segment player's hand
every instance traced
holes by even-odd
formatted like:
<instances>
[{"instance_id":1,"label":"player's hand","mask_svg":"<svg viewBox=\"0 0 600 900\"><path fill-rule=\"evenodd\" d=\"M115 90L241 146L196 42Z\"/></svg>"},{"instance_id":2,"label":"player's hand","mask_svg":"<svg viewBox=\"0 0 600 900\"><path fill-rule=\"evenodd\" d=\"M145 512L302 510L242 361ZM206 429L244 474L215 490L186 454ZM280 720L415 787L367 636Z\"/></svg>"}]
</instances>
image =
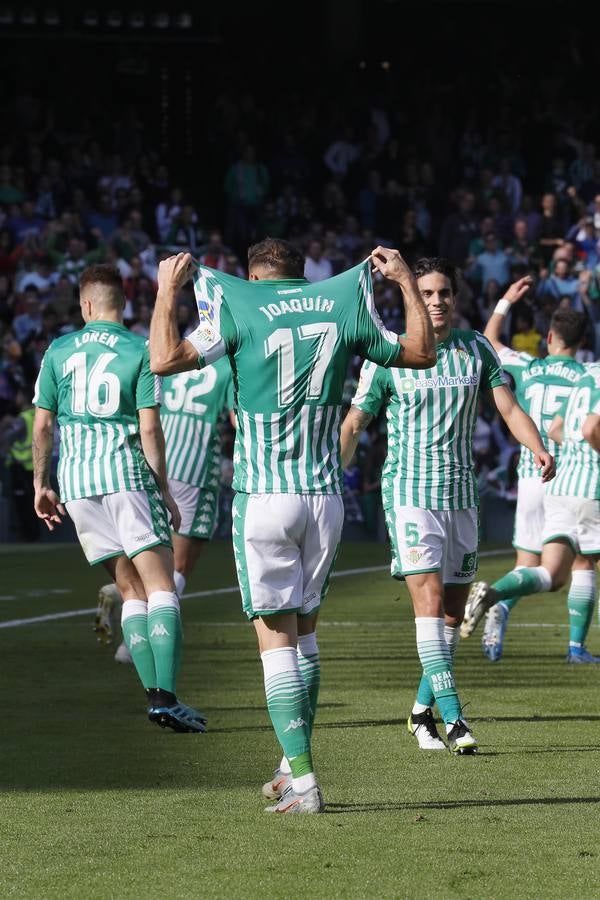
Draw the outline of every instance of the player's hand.
<instances>
[{"instance_id":1,"label":"player's hand","mask_svg":"<svg viewBox=\"0 0 600 900\"><path fill-rule=\"evenodd\" d=\"M184 253L182 252L161 261L158 270L158 289L169 290L176 292L180 289L191 276L194 266L192 255L188 252Z\"/></svg>"},{"instance_id":2,"label":"player's hand","mask_svg":"<svg viewBox=\"0 0 600 900\"><path fill-rule=\"evenodd\" d=\"M533 285L533 280L531 276L524 276L512 284L510 286L504 294L504 299L508 300L512 305L522 298Z\"/></svg>"},{"instance_id":3,"label":"player's hand","mask_svg":"<svg viewBox=\"0 0 600 900\"><path fill-rule=\"evenodd\" d=\"M181 515L177 505L170 492L166 491L163 494L163 498L169 513L173 531L177 532L181 525Z\"/></svg>"},{"instance_id":4,"label":"player's hand","mask_svg":"<svg viewBox=\"0 0 600 900\"><path fill-rule=\"evenodd\" d=\"M375 271L379 271L384 277L401 284L411 280L413 277L410 269L400 254L398 250L378 246L372 252L370 257Z\"/></svg>"},{"instance_id":5,"label":"player's hand","mask_svg":"<svg viewBox=\"0 0 600 900\"><path fill-rule=\"evenodd\" d=\"M536 454L534 458L536 466L540 472L542 483L548 482L554 478L556 474L555 462L553 456L546 451Z\"/></svg>"},{"instance_id":6,"label":"player's hand","mask_svg":"<svg viewBox=\"0 0 600 900\"><path fill-rule=\"evenodd\" d=\"M62 517L66 516L66 511L57 494L51 488L44 488L35 491L34 507L37 516L44 521L47 527L50 531L54 531L55 525L62 524Z\"/></svg>"}]
</instances>

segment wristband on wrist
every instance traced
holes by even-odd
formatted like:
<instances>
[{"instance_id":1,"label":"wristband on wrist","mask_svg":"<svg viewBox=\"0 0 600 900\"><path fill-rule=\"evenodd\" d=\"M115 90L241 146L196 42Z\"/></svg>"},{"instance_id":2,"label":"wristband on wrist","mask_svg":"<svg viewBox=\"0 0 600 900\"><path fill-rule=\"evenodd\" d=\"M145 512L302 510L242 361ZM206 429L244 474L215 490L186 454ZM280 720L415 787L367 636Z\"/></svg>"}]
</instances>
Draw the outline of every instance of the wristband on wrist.
<instances>
[{"instance_id":1,"label":"wristband on wrist","mask_svg":"<svg viewBox=\"0 0 600 900\"><path fill-rule=\"evenodd\" d=\"M505 317L512 304L506 298L502 298L498 301L493 313L495 313Z\"/></svg>"}]
</instances>

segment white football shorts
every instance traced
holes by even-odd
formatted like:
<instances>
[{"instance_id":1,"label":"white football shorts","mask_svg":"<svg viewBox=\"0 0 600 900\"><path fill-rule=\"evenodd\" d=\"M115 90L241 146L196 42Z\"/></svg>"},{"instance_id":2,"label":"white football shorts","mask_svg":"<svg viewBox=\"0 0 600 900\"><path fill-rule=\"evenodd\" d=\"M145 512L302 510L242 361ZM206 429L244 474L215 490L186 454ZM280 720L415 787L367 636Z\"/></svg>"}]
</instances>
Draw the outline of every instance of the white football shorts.
<instances>
[{"instance_id":1,"label":"white football shorts","mask_svg":"<svg viewBox=\"0 0 600 900\"><path fill-rule=\"evenodd\" d=\"M544 507L545 487L540 478L519 478L512 547L541 555L545 516Z\"/></svg>"},{"instance_id":2,"label":"white football shorts","mask_svg":"<svg viewBox=\"0 0 600 900\"><path fill-rule=\"evenodd\" d=\"M244 611L250 619L262 616L293 612L304 615L315 612L326 595L331 571L334 564L341 535L344 513L342 497L336 494L254 494L236 493L232 509L232 531L234 552Z\"/></svg>"},{"instance_id":3,"label":"white football shorts","mask_svg":"<svg viewBox=\"0 0 600 900\"><path fill-rule=\"evenodd\" d=\"M183 536L208 540L212 538L217 527L218 509L218 491L195 487L184 482L169 479L169 488L181 515L181 525L177 533Z\"/></svg>"},{"instance_id":4,"label":"white football shorts","mask_svg":"<svg viewBox=\"0 0 600 900\"><path fill-rule=\"evenodd\" d=\"M440 572L444 584L467 584L472 582L477 571L478 543L478 508L459 510L432 510L415 507L388 508L385 512L392 551L391 574L395 577L432 572Z\"/></svg>"},{"instance_id":5,"label":"white football shorts","mask_svg":"<svg viewBox=\"0 0 600 900\"><path fill-rule=\"evenodd\" d=\"M545 521L543 533L543 544L551 543L559 538L568 539L574 551L586 555L595 555L600 554L600 504L598 500L546 494L544 499Z\"/></svg>"},{"instance_id":6,"label":"white football shorts","mask_svg":"<svg viewBox=\"0 0 600 900\"><path fill-rule=\"evenodd\" d=\"M95 565L109 558L125 554L131 559L141 552L161 544L171 547L171 542L168 511L158 490L147 492L142 490L122 492L73 500L64 503L75 526L84 554L91 565Z\"/></svg>"}]
</instances>

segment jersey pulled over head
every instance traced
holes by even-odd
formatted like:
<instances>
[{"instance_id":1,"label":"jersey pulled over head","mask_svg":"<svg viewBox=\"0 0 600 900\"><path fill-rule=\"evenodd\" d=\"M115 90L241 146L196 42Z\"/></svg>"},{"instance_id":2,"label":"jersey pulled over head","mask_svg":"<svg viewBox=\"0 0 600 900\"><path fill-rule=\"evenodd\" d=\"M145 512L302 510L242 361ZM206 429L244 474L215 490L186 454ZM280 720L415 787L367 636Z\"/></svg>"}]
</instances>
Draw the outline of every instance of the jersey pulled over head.
<instances>
[{"instance_id":1,"label":"jersey pulled over head","mask_svg":"<svg viewBox=\"0 0 600 900\"><path fill-rule=\"evenodd\" d=\"M349 360L356 353L388 366L398 358L397 336L384 328L375 310L370 269L368 261L321 283L310 283L301 276L302 255L286 242L270 240L250 249L249 268L255 278L248 282L202 266L195 275L195 291L201 326L187 339L197 348L202 366L227 352L232 367L238 422L234 455L234 489L250 493L340 493L343 473L339 456L339 432L343 391Z\"/></svg>"}]
</instances>

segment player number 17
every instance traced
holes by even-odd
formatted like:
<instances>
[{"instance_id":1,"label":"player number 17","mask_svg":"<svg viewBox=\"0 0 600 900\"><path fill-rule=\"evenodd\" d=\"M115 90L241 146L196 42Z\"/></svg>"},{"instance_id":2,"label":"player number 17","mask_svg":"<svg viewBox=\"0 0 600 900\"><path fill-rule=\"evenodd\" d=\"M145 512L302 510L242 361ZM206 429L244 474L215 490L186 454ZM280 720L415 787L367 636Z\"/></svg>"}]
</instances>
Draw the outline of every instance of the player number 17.
<instances>
[{"instance_id":1,"label":"player number 17","mask_svg":"<svg viewBox=\"0 0 600 900\"><path fill-rule=\"evenodd\" d=\"M311 340L317 343L310 370L306 394L306 399L320 399L325 373L332 357L337 337L337 325L333 323L315 323L302 325L295 329L300 340ZM294 328L278 328L265 341L265 358L267 359L276 354L278 367L278 403L280 407L288 406L294 402L294 391L296 382L294 338Z\"/></svg>"}]
</instances>

